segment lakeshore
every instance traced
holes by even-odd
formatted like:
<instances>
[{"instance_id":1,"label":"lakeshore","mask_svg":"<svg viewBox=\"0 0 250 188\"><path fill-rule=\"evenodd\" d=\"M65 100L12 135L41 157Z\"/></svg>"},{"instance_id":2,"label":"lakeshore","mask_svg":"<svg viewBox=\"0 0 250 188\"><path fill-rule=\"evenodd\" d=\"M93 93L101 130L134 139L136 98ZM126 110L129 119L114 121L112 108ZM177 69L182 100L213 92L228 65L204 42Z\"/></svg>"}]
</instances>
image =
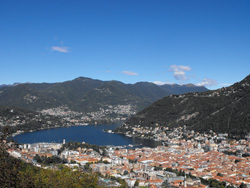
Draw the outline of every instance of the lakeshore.
<instances>
[{"instance_id":1,"label":"lakeshore","mask_svg":"<svg viewBox=\"0 0 250 188\"><path fill-rule=\"evenodd\" d=\"M97 125L88 125L82 126L82 125L66 127L49 129L36 131L32 132L22 133L17 135L12 138L19 143L30 144L40 142L51 142L62 143L64 139L68 142L73 141L91 143L89 144L102 145L125 146L129 147L133 146L134 147L155 147L161 144L160 143L152 140L140 138L130 137L125 136L127 135L119 134L112 134L103 130L113 130L119 126L119 124L99 124Z\"/></svg>"}]
</instances>

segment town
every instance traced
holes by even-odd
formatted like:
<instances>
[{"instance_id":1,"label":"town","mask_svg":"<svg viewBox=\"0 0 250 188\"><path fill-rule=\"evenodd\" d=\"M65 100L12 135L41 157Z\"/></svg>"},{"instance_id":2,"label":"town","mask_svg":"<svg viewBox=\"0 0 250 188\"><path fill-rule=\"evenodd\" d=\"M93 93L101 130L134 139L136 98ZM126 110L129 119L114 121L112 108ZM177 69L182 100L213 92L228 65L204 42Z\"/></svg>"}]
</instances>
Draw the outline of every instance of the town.
<instances>
[{"instance_id":1,"label":"town","mask_svg":"<svg viewBox=\"0 0 250 188\"><path fill-rule=\"evenodd\" d=\"M55 108L51 108L42 110L38 112L32 111L24 111L26 110L10 107L4 107L0 108L0 127L9 127L14 136L21 133L53 128L64 127L68 127L76 125L101 124L105 124L120 123L126 120L127 118L136 113L135 106L131 105L108 105L96 111L86 113L73 111L66 106L62 106Z\"/></svg>"},{"instance_id":2,"label":"town","mask_svg":"<svg viewBox=\"0 0 250 188\"><path fill-rule=\"evenodd\" d=\"M83 143L65 143L50 143L20 144L16 149L12 148L8 149L9 154L24 161L43 168L52 168L56 169L55 161L59 164L63 164L72 168L79 168L86 172L90 172L99 174L99 178L103 185L117 187L121 185L117 180L124 180L128 187L138 186L147 187L219 187L234 187L245 186L250 187L250 140L248 136L244 139L237 140L229 139L227 134L217 134L212 131L206 134L201 134L197 132L186 130L186 127L179 127L171 130L167 128L167 135L160 126L153 128L143 128L137 125L131 132L125 133L128 135L145 135L153 133L156 140L162 141L162 145L152 148L147 147L135 148L112 146L93 147L89 144Z\"/></svg>"},{"instance_id":3,"label":"town","mask_svg":"<svg viewBox=\"0 0 250 188\"><path fill-rule=\"evenodd\" d=\"M94 110L91 112L78 112L70 110L67 106L62 106L55 108L51 108L42 110L41 113L45 115L50 115L54 116L59 117L76 125L82 124L113 123L123 121L125 120L132 115L133 115L137 112L136 107L136 106L129 104L127 105L105 105L96 110Z\"/></svg>"}]
</instances>

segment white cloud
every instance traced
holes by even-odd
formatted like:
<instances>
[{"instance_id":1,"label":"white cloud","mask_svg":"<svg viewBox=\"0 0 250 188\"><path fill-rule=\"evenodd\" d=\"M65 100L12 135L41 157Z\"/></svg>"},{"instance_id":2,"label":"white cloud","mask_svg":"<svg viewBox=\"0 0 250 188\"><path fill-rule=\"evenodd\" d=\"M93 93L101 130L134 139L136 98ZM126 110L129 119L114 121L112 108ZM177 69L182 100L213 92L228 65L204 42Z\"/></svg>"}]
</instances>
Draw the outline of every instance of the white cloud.
<instances>
[{"instance_id":1,"label":"white cloud","mask_svg":"<svg viewBox=\"0 0 250 188\"><path fill-rule=\"evenodd\" d=\"M198 86L210 86L217 85L217 81L213 79L206 78L202 80L202 82L195 84Z\"/></svg>"},{"instance_id":2,"label":"white cloud","mask_svg":"<svg viewBox=\"0 0 250 188\"><path fill-rule=\"evenodd\" d=\"M151 82L157 85L163 85L167 84L171 85L175 83L171 82L168 82L156 81Z\"/></svg>"},{"instance_id":3,"label":"white cloud","mask_svg":"<svg viewBox=\"0 0 250 188\"><path fill-rule=\"evenodd\" d=\"M156 84L157 85L164 85L166 83L159 81L153 81L152 83Z\"/></svg>"},{"instance_id":4,"label":"white cloud","mask_svg":"<svg viewBox=\"0 0 250 188\"><path fill-rule=\"evenodd\" d=\"M62 47L64 46L60 47L58 46L54 46L50 48L53 50L51 51L56 51L64 53L70 52L68 49L70 48L66 47Z\"/></svg>"},{"instance_id":5,"label":"white cloud","mask_svg":"<svg viewBox=\"0 0 250 188\"><path fill-rule=\"evenodd\" d=\"M178 80L187 80L186 75L187 74L183 71L178 71L174 72L174 78Z\"/></svg>"},{"instance_id":6,"label":"white cloud","mask_svg":"<svg viewBox=\"0 0 250 188\"><path fill-rule=\"evenodd\" d=\"M171 65L169 70L170 72L174 72L174 78L178 80L187 80L186 73L186 72L191 70L192 69L188 66L178 65Z\"/></svg>"},{"instance_id":7,"label":"white cloud","mask_svg":"<svg viewBox=\"0 0 250 188\"><path fill-rule=\"evenodd\" d=\"M138 73L129 71L122 71L122 73L130 76L134 76L138 75Z\"/></svg>"},{"instance_id":8,"label":"white cloud","mask_svg":"<svg viewBox=\"0 0 250 188\"><path fill-rule=\"evenodd\" d=\"M174 72L181 71L189 71L192 69L188 66L178 65L171 65L170 67L170 71Z\"/></svg>"}]
</instances>

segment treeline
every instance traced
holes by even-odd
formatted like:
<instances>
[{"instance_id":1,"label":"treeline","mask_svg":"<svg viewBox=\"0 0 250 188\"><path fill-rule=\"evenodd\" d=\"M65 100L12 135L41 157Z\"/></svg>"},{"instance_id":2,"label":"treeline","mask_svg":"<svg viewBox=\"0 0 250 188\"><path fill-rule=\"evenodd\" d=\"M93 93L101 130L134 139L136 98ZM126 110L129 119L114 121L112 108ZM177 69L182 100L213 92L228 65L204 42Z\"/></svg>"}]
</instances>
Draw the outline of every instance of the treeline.
<instances>
[{"instance_id":1,"label":"treeline","mask_svg":"<svg viewBox=\"0 0 250 188\"><path fill-rule=\"evenodd\" d=\"M97 152L102 154L106 148L106 146L100 146L87 143L81 143L74 141L73 141L63 144L62 148L59 151L60 154L63 150L67 149L70 150L74 150L80 147L81 148L92 149Z\"/></svg>"},{"instance_id":2,"label":"treeline","mask_svg":"<svg viewBox=\"0 0 250 188\"><path fill-rule=\"evenodd\" d=\"M33 159L37 162L41 164L47 165L58 164L62 164L67 163L67 160L65 159L61 159L60 157L56 156L46 157L48 156L39 156L37 153L36 155Z\"/></svg>"}]
</instances>

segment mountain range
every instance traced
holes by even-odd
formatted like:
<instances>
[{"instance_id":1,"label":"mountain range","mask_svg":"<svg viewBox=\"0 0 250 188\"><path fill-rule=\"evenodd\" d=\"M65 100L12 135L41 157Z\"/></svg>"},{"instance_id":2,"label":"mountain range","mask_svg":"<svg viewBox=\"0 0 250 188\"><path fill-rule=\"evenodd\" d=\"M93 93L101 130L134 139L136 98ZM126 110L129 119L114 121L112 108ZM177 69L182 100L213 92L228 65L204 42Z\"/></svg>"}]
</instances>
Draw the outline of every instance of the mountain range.
<instances>
[{"instance_id":1,"label":"mountain range","mask_svg":"<svg viewBox=\"0 0 250 188\"><path fill-rule=\"evenodd\" d=\"M186 125L188 129L204 132L210 130L221 133L228 133L235 136L240 135L247 135L250 131L250 75L245 78L245 79L230 86L216 90L199 93L196 92L178 95L171 95L157 101L135 115L125 122L126 127L138 125L146 127L157 126L164 126L172 128ZM119 128L120 133L125 126Z\"/></svg>"},{"instance_id":2,"label":"mountain range","mask_svg":"<svg viewBox=\"0 0 250 188\"><path fill-rule=\"evenodd\" d=\"M129 106L129 110L136 112L143 109L152 103L166 96L173 94L177 94L191 92L198 92L207 91L206 87L200 87L188 84L189 85L167 85L159 86L149 82L140 82L133 84L127 84L117 81L104 81L83 77L79 77L73 80L59 83L21 83L6 87L2 86L0 89L0 104L7 106L14 106L31 110L39 111L61 107L65 108L68 110L85 113L100 111L104 111L107 109L114 108L120 105Z\"/></svg>"},{"instance_id":3,"label":"mountain range","mask_svg":"<svg viewBox=\"0 0 250 188\"><path fill-rule=\"evenodd\" d=\"M4 84L0 85L0 88L5 87L9 87L19 85L21 83L16 83L12 84Z\"/></svg>"}]
</instances>

